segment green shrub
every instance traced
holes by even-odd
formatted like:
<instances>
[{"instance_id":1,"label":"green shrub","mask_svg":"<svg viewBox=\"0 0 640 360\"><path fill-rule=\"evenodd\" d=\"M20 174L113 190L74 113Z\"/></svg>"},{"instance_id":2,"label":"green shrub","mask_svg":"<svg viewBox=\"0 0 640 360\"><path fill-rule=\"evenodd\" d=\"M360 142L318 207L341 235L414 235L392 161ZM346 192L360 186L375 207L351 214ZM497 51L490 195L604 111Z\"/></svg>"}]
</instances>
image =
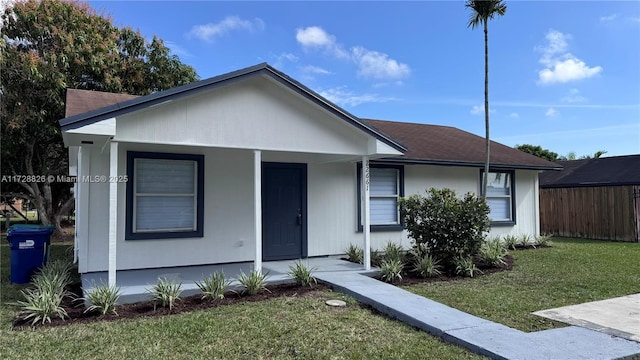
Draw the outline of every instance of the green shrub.
<instances>
[{"instance_id":1,"label":"green shrub","mask_svg":"<svg viewBox=\"0 0 640 360\"><path fill-rule=\"evenodd\" d=\"M471 257L459 257L454 259L455 269L455 274L468 277L473 277L478 270L478 269L473 261Z\"/></svg>"},{"instance_id":2,"label":"green shrub","mask_svg":"<svg viewBox=\"0 0 640 360\"><path fill-rule=\"evenodd\" d=\"M72 283L71 269L73 268L73 264L71 262L64 260L55 260L47 262L39 271L40 276L58 276L65 280L65 285L68 285Z\"/></svg>"},{"instance_id":3,"label":"green shrub","mask_svg":"<svg viewBox=\"0 0 640 360\"><path fill-rule=\"evenodd\" d=\"M66 261L58 260L49 262L39 270L32 279L32 283L35 288L45 292L53 292L67 296L71 294L66 292L66 287L72 283L71 270L72 264Z\"/></svg>"},{"instance_id":4,"label":"green shrub","mask_svg":"<svg viewBox=\"0 0 640 360\"><path fill-rule=\"evenodd\" d=\"M413 265L413 271L421 277L426 278L431 277L435 277L441 275L441 267L438 260L433 258L431 255L426 254L425 256L419 257L414 258Z\"/></svg>"},{"instance_id":5,"label":"green shrub","mask_svg":"<svg viewBox=\"0 0 640 360\"><path fill-rule=\"evenodd\" d=\"M82 300L90 302L91 304L84 312L89 312L96 311L103 315L111 313L117 315L115 308L118 300L121 294L120 288L115 286L110 286L104 283L98 285L93 284L93 288L91 290L87 291L85 296Z\"/></svg>"},{"instance_id":6,"label":"green shrub","mask_svg":"<svg viewBox=\"0 0 640 360\"><path fill-rule=\"evenodd\" d=\"M159 304L162 307L167 307L171 310L180 296L182 283L179 283L173 280L169 280L162 278L158 278L157 284L152 287L149 291L151 295L151 300L154 304L154 311Z\"/></svg>"},{"instance_id":7,"label":"green shrub","mask_svg":"<svg viewBox=\"0 0 640 360\"><path fill-rule=\"evenodd\" d=\"M225 279L224 272L214 272L207 277L203 277L202 282L196 282L196 284L203 294L202 299L219 300L224 298L224 294L231 283L231 280Z\"/></svg>"},{"instance_id":8,"label":"green shrub","mask_svg":"<svg viewBox=\"0 0 640 360\"><path fill-rule=\"evenodd\" d=\"M519 240L517 236L513 235L506 235L503 240L505 248L509 249L510 250L515 250L519 243Z\"/></svg>"},{"instance_id":9,"label":"green shrub","mask_svg":"<svg viewBox=\"0 0 640 360\"><path fill-rule=\"evenodd\" d=\"M62 306L62 302L65 297L70 297L73 295L65 289L72 281L71 273L72 263L65 261L58 260L51 261L40 269L33 278L31 283L34 288L22 290L21 293L25 300L16 302L21 308L22 314L26 320L33 319L32 324L39 322L51 322L51 317L57 316L62 319L68 316L66 311Z\"/></svg>"},{"instance_id":10,"label":"green shrub","mask_svg":"<svg viewBox=\"0 0 640 360\"><path fill-rule=\"evenodd\" d=\"M471 257L477 254L489 228L490 222L488 217L489 207L484 199L468 193L462 198L458 198L453 190L444 188L440 190L432 188L427 192L427 196L415 195L400 200L401 214L407 230L414 243L414 247L424 243L430 254L436 258L441 260L445 266L454 266L454 259L458 257Z\"/></svg>"},{"instance_id":11,"label":"green shrub","mask_svg":"<svg viewBox=\"0 0 640 360\"><path fill-rule=\"evenodd\" d=\"M506 264L504 260L505 256L507 255L507 251L504 245L499 238L495 238L485 241L481 246L479 255L483 262L490 266L495 267Z\"/></svg>"},{"instance_id":12,"label":"green shrub","mask_svg":"<svg viewBox=\"0 0 640 360\"><path fill-rule=\"evenodd\" d=\"M401 260L395 259L391 259L389 260L383 260L380 267L381 277L383 281L391 283L396 280L402 280L402 273L404 270L404 264Z\"/></svg>"},{"instance_id":13,"label":"green shrub","mask_svg":"<svg viewBox=\"0 0 640 360\"><path fill-rule=\"evenodd\" d=\"M385 260L387 261L396 260L400 262L404 262L405 252L402 246L389 241L385 244L384 250L383 261Z\"/></svg>"},{"instance_id":14,"label":"green shrub","mask_svg":"<svg viewBox=\"0 0 640 360\"><path fill-rule=\"evenodd\" d=\"M348 261L356 263L363 264L364 252L364 250L356 245L350 244L345 251Z\"/></svg>"},{"instance_id":15,"label":"green shrub","mask_svg":"<svg viewBox=\"0 0 640 360\"><path fill-rule=\"evenodd\" d=\"M430 251L426 243L414 243L412 246L411 250L409 252L411 256L412 256L414 260L420 259L428 255L430 255Z\"/></svg>"},{"instance_id":16,"label":"green shrub","mask_svg":"<svg viewBox=\"0 0 640 360\"><path fill-rule=\"evenodd\" d=\"M535 247L535 239L531 236L527 234L521 234L518 240L518 245L524 248L533 247Z\"/></svg>"},{"instance_id":17,"label":"green shrub","mask_svg":"<svg viewBox=\"0 0 640 360\"><path fill-rule=\"evenodd\" d=\"M296 281L297 284L301 286L312 286L313 284L317 284L317 280L313 274L316 270L318 269L314 267L310 268L306 266L298 259L293 266L289 266L289 270L288 276Z\"/></svg>"},{"instance_id":18,"label":"green shrub","mask_svg":"<svg viewBox=\"0 0 640 360\"><path fill-rule=\"evenodd\" d=\"M253 270L248 275L241 271L241 275L239 276L238 281L244 288L242 293L246 293L250 295L255 295L259 293L264 290L269 291L266 287L266 280L268 277L268 273L263 273Z\"/></svg>"},{"instance_id":19,"label":"green shrub","mask_svg":"<svg viewBox=\"0 0 640 360\"><path fill-rule=\"evenodd\" d=\"M550 235L542 234L535 238L535 245L538 246L548 246L551 237Z\"/></svg>"},{"instance_id":20,"label":"green shrub","mask_svg":"<svg viewBox=\"0 0 640 360\"><path fill-rule=\"evenodd\" d=\"M381 264L384 258L380 251L376 250L371 250L370 254L371 258L371 265L375 267L379 267Z\"/></svg>"},{"instance_id":21,"label":"green shrub","mask_svg":"<svg viewBox=\"0 0 640 360\"><path fill-rule=\"evenodd\" d=\"M17 301L17 305L21 306L21 315L23 315L25 320L32 319L32 325L40 322L43 324L47 322L51 323L51 318L56 316L64 320L68 315L66 311L62 306L62 300L68 294L64 291L60 292L49 288L41 289L39 288L22 290L21 293L25 299L24 301Z\"/></svg>"}]
</instances>

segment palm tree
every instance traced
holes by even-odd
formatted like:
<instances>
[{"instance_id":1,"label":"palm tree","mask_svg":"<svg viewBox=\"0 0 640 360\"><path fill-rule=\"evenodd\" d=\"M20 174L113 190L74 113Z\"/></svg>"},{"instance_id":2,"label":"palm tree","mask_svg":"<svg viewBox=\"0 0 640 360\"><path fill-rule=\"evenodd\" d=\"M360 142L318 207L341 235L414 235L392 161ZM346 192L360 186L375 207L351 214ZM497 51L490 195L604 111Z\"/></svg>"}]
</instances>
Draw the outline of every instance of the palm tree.
<instances>
[{"instance_id":1,"label":"palm tree","mask_svg":"<svg viewBox=\"0 0 640 360\"><path fill-rule=\"evenodd\" d=\"M481 196L486 197L490 157L489 106L488 83L488 21L497 15L501 16L506 13L507 7L505 3L501 0L466 0L465 7L472 9L468 24L468 26L473 29L482 24L484 29L485 67L484 109L485 113L485 163L482 184L482 189Z\"/></svg>"}]
</instances>

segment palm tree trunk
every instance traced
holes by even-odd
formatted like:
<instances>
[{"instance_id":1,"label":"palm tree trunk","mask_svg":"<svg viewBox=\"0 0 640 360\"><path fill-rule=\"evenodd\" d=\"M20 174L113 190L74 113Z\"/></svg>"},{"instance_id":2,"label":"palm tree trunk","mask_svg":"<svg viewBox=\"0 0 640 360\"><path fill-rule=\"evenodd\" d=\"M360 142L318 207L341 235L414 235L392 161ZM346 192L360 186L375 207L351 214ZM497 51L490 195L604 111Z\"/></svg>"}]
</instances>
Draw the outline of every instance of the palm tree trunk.
<instances>
[{"instance_id":1,"label":"palm tree trunk","mask_svg":"<svg viewBox=\"0 0 640 360\"><path fill-rule=\"evenodd\" d=\"M489 85L488 46L488 20L484 18L484 31L485 53L485 82L484 93L485 125L485 159L484 172L482 182L482 197L486 198L487 192L488 179L490 156L490 136L489 113Z\"/></svg>"}]
</instances>

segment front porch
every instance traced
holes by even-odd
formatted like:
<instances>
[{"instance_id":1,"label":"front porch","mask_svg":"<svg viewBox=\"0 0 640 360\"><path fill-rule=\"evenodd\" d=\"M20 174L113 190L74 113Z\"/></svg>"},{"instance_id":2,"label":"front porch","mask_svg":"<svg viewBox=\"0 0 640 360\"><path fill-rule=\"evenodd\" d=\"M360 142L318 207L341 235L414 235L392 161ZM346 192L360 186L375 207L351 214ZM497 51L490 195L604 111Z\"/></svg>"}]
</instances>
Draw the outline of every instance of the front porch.
<instances>
[{"instance_id":1,"label":"front porch","mask_svg":"<svg viewBox=\"0 0 640 360\"><path fill-rule=\"evenodd\" d=\"M241 288L237 279L243 271L246 275L254 269L254 262L234 263L177 267L133 270L121 270L117 272L117 284L120 288L121 294L118 304L132 303L149 300L148 290L161 278L172 280L182 283L182 291L181 296L185 297L201 293L195 282L202 281L203 277L219 271L224 272L226 278L232 279L231 290ZM359 273L371 276L377 274L377 269L365 270L363 265L353 263L340 259L340 256L331 256L302 259L304 265L315 269L315 273ZM288 277L289 268L298 260L285 260L262 262L262 273L268 273L267 283L272 285L295 282ZM83 291L91 290L95 285L108 284L108 271L81 274L81 278Z\"/></svg>"}]
</instances>

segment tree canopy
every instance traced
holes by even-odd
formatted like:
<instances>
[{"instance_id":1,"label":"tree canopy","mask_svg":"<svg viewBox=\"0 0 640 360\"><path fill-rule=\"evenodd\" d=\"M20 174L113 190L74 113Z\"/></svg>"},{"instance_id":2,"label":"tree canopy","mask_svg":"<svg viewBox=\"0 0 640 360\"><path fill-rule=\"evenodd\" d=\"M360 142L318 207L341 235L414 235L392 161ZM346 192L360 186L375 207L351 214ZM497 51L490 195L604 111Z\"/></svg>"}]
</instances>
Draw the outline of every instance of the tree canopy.
<instances>
[{"instance_id":1,"label":"tree canopy","mask_svg":"<svg viewBox=\"0 0 640 360\"><path fill-rule=\"evenodd\" d=\"M0 98L2 105L0 109L2 144L1 148L3 175L20 176L11 178L13 182L4 182L2 190L4 198L21 197L31 200L38 210L42 223L59 225L60 216L74 207L69 183L51 182L49 175L65 175L68 171L68 156L63 144L58 120L64 118L65 89L72 88L143 95L196 81L198 77L194 69L184 64L155 36L149 42L137 30L115 27L108 17L98 13L85 3L73 1L46 1L28 0L7 8L2 15L2 37L0 41Z\"/></svg>"},{"instance_id":2,"label":"tree canopy","mask_svg":"<svg viewBox=\"0 0 640 360\"><path fill-rule=\"evenodd\" d=\"M575 160L584 159L599 158L603 155L607 153L607 151L603 150L596 151L593 155L585 155L578 157L576 152L572 151L565 155L560 155L552 151L545 149L540 146L533 145L527 144L517 145L514 147L519 150L539 157L553 162L558 161Z\"/></svg>"},{"instance_id":3,"label":"tree canopy","mask_svg":"<svg viewBox=\"0 0 640 360\"><path fill-rule=\"evenodd\" d=\"M515 148L519 150L536 156L544 159L550 161L554 162L559 160L558 154L554 152L547 149L544 149L540 146L536 146L528 144L521 145L516 145Z\"/></svg>"}]
</instances>

